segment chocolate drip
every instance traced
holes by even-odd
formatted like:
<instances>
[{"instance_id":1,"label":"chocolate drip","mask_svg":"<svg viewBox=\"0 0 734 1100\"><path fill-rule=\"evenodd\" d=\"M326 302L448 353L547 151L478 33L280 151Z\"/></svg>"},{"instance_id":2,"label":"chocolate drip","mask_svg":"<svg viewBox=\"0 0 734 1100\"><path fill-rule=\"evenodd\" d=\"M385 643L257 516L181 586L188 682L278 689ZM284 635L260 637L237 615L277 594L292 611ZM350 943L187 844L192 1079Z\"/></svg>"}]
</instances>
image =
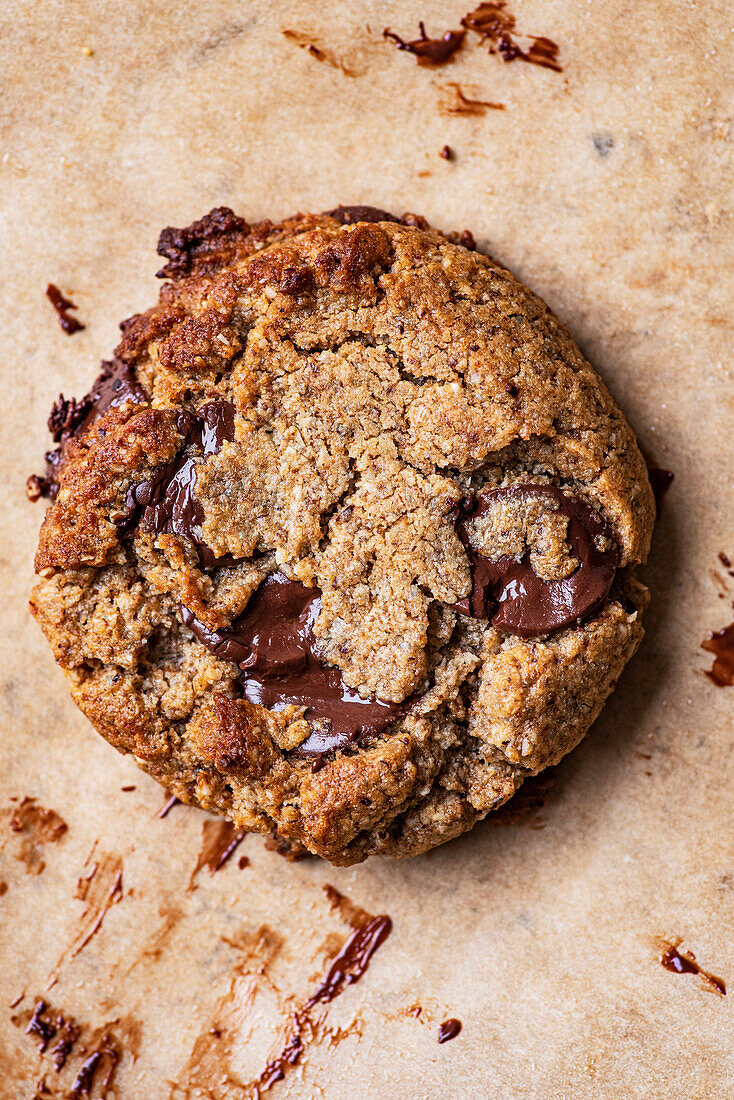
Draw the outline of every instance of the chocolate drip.
<instances>
[{"instance_id":1,"label":"chocolate drip","mask_svg":"<svg viewBox=\"0 0 734 1100\"><path fill-rule=\"evenodd\" d=\"M188 447L200 450L203 457L218 453L225 441L232 441L234 437L234 406L225 399L204 404L195 415L185 411L180 413L177 420L177 427L184 439L184 444L174 460L159 469L148 479L130 487L125 502L126 514L117 524L120 539L128 537L139 524L156 535L165 532L174 534L193 543L204 568L211 569L235 565L237 560L230 553L217 558L202 538L201 525L204 520L204 509L194 496L197 466L201 460L198 456L186 453Z\"/></svg>"},{"instance_id":2,"label":"chocolate drip","mask_svg":"<svg viewBox=\"0 0 734 1100\"><path fill-rule=\"evenodd\" d=\"M227 630L215 631L208 629L185 607L180 608L182 619L202 644L217 656L235 662L242 672L245 697L251 702L278 711L289 705L305 707L304 717L313 722L328 722L330 727L316 729L292 752L294 756L319 758L326 752L343 748L365 736L380 733L398 717L407 712L409 703L390 703L375 698L365 699L345 684L340 669L323 665L314 652L312 629L321 609L321 593L317 587L308 587L277 572L268 577L253 596L245 612Z\"/></svg>"},{"instance_id":3,"label":"chocolate drip","mask_svg":"<svg viewBox=\"0 0 734 1100\"><path fill-rule=\"evenodd\" d=\"M119 360L103 362L101 371L88 394L78 401L74 398L66 400L61 393L48 418L48 427L57 448L44 454L46 469L44 478L33 474L28 480L27 491L29 498L33 500L45 496L52 500L57 497L59 473L64 459L65 450L70 440L78 438L111 408L120 406L129 401L144 403L148 399L130 367Z\"/></svg>"},{"instance_id":4,"label":"chocolate drip","mask_svg":"<svg viewBox=\"0 0 734 1100\"><path fill-rule=\"evenodd\" d=\"M406 41L386 27L382 33L383 37L392 41L399 50L407 51L415 56L419 64L438 66L446 64L460 48L466 34L465 30L455 31L447 30L441 39L431 39L426 33L424 24L421 20L418 25L420 38Z\"/></svg>"},{"instance_id":5,"label":"chocolate drip","mask_svg":"<svg viewBox=\"0 0 734 1100\"><path fill-rule=\"evenodd\" d=\"M611 528L588 504L567 496L555 487L528 484L496 489L479 495L463 514L457 525L457 532L467 548L472 566L472 593L456 605L457 610L477 618L489 617L493 626L522 637L531 637L552 632L581 621L599 608L607 598L619 562L619 553ZM466 530L467 523L485 513L497 499L523 496L546 497L568 519L567 540L580 565L569 577L548 581L541 579L531 568L529 550L519 560L505 555L493 562L471 548ZM609 549L600 550L596 543L602 539L609 544Z\"/></svg>"}]
</instances>

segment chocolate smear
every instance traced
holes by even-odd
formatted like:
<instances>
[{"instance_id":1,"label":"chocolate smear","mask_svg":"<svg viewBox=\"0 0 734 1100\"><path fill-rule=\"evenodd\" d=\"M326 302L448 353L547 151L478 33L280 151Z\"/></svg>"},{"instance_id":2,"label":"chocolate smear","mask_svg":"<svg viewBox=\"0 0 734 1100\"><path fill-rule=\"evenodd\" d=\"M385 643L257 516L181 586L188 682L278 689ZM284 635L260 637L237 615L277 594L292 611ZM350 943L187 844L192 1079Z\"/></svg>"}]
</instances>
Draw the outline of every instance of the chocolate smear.
<instances>
[{"instance_id":1,"label":"chocolate smear","mask_svg":"<svg viewBox=\"0 0 734 1100\"><path fill-rule=\"evenodd\" d=\"M563 71L558 59L559 47L552 39L542 36L528 36L533 44L525 51L515 37L516 25L515 16L507 10L506 0L494 0L494 2L480 3L475 9L464 16L461 21L462 27L478 35L481 43L489 42L489 53L498 53L507 62L520 60L559 72Z\"/></svg>"},{"instance_id":2,"label":"chocolate smear","mask_svg":"<svg viewBox=\"0 0 734 1100\"><path fill-rule=\"evenodd\" d=\"M445 99L440 105L443 112L448 115L459 115L473 117L484 116L488 110L505 110L505 106L502 102L487 101L472 97L466 94L460 84L456 82L449 82L441 89L445 94Z\"/></svg>"},{"instance_id":3,"label":"chocolate smear","mask_svg":"<svg viewBox=\"0 0 734 1100\"><path fill-rule=\"evenodd\" d=\"M711 669L706 671L707 677L718 687L734 686L734 622L718 631L710 633L706 639L701 643L701 648L713 654L715 658Z\"/></svg>"},{"instance_id":4,"label":"chocolate smear","mask_svg":"<svg viewBox=\"0 0 734 1100\"><path fill-rule=\"evenodd\" d=\"M680 953L678 949L682 941L678 939L671 943L666 941L659 961L664 968L674 973L685 974L689 973L700 975L706 985L714 992L721 996L726 996L726 986L723 979L703 969L696 960L693 952L686 952Z\"/></svg>"},{"instance_id":5,"label":"chocolate smear","mask_svg":"<svg viewBox=\"0 0 734 1100\"><path fill-rule=\"evenodd\" d=\"M460 48L466 35L466 30L454 31L450 30L446 31L442 38L431 38L426 34L424 22L420 21L418 25L420 38L406 41L388 28L384 29L382 33L383 38L391 40L399 50L406 51L414 55L419 64L431 66L441 66L451 61L454 55Z\"/></svg>"},{"instance_id":6,"label":"chocolate smear","mask_svg":"<svg viewBox=\"0 0 734 1100\"><path fill-rule=\"evenodd\" d=\"M317 587L308 587L277 571L266 578L251 599L244 613L227 630L211 631L185 607L181 608L182 621L206 647L218 657L235 662L242 672L244 695L251 702L279 712L290 705L305 708L304 715L310 722L329 723L326 727L313 730L303 743L291 752L293 757L320 757L327 752L345 748L362 737L379 733L408 710L408 704L386 702L376 698L365 699L345 684L340 669L323 665L314 651L312 629L321 609L321 593Z\"/></svg>"},{"instance_id":7,"label":"chocolate smear","mask_svg":"<svg viewBox=\"0 0 734 1100\"><path fill-rule=\"evenodd\" d=\"M65 297L55 284L49 283L46 288L45 294L56 312L60 326L65 333L70 335L80 330L84 330L86 326L75 317L69 314L69 310L74 310L78 308L71 300Z\"/></svg>"},{"instance_id":8,"label":"chocolate smear","mask_svg":"<svg viewBox=\"0 0 734 1100\"><path fill-rule=\"evenodd\" d=\"M440 1024L438 1032L438 1043L442 1044L453 1039L458 1036L462 1029L461 1021L454 1018L449 1018Z\"/></svg>"},{"instance_id":9,"label":"chocolate smear","mask_svg":"<svg viewBox=\"0 0 734 1100\"><path fill-rule=\"evenodd\" d=\"M553 632L587 618L604 603L611 587L619 561L619 553L611 528L589 505L567 496L555 487L528 484L496 489L480 494L470 505L457 524L457 532L467 549L472 566L472 593L456 605L457 610L477 618L487 618L498 628L521 637L532 637ZM520 561L513 557L503 556L493 562L470 547L465 524L486 512L495 500L524 495L545 498L568 518L567 539L573 554L581 563L569 577L548 581L539 578L530 565L530 552L526 551ZM608 549L598 549L600 540Z\"/></svg>"},{"instance_id":10,"label":"chocolate smear","mask_svg":"<svg viewBox=\"0 0 734 1100\"><path fill-rule=\"evenodd\" d=\"M358 982L366 972L373 956L392 932L392 919L385 915L374 916L354 906L350 906L349 911L353 918L353 931L342 948L334 958L327 973L315 991L302 1007L293 1012L293 1029L281 1053L275 1058L270 1060L261 1074L254 1083L259 1092L268 1091L276 1082L284 1078L286 1070L299 1062L304 1049L304 1035L308 1035L313 1027L311 1011L320 1004L328 1004L341 994L347 986Z\"/></svg>"},{"instance_id":11,"label":"chocolate smear","mask_svg":"<svg viewBox=\"0 0 734 1100\"><path fill-rule=\"evenodd\" d=\"M202 848L195 867L190 879L189 890L194 889L194 881L199 871L206 867L212 875L224 867L246 835L246 830L238 829L233 823L225 819L221 818L214 820L207 820L203 823L202 838Z\"/></svg>"}]
</instances>

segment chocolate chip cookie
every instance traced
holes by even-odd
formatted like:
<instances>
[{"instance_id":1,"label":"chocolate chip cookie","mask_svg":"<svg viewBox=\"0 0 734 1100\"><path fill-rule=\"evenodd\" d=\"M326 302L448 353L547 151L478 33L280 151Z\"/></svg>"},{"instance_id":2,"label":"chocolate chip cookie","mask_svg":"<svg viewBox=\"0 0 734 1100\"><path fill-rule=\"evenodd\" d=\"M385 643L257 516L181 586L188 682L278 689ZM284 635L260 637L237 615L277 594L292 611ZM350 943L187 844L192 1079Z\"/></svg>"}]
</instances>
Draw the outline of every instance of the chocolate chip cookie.
<instances>
[{"instance_id":1,"label":"chocolate chip cookie","mask_svg":"<svg viewBox=\"0 0 734 1100\"><path fill-rule=\"evenodd\" d=\"M252 225L221 207L185 229L165 229L159 242L164 283L157 306L122 323L122 341L85 398L56 401L49 423L57 448L48 454L46 476L29 479L29 495L52 497L40 534L32 609L67 676L74 700L103 736L184 800L228 816L241 828L269 833L342 865L376 853L409 857L457 836L506 801L526 778L557 762L583 738L640 641L647 594L632 572L648 553L655 509L646 469L631 430L597 375L546 305L495 261L475 251L471 234L441 234L421 219L358 206Z\"/></svg>"}]
</instances>

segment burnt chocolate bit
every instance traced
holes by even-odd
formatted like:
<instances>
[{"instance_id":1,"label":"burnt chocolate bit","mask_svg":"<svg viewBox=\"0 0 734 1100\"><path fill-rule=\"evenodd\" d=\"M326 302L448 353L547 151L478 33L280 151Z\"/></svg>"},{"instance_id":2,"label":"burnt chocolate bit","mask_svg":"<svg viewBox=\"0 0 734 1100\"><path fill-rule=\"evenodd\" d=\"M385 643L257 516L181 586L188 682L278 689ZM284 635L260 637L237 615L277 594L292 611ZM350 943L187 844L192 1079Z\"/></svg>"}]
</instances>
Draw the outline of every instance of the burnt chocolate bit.
<instances>
[{"instance_id":1,"label":"burnt chocolate bit","mask_svg":"<svg viewBox=\"0 0 734 1100\"><path fill-rule=\"evenodd\" d=\"M60 326L65 333L70 335L87 327L75 317L70 315L69 310L74 310L78 308L72 301L64 296L55 284L49 283L46 288L45 294L56 312Z\"/></svg>"},{"instance_id":2,"label":"burnt chocolate bit","mask_svg":"<svg viewBox=\"0 0 734 1100\"><path fill-rule=\"evenodd\" d=\"M129 401L145 404L147 396L138 382L132 369L120 360L116 359L112 361L103 361L101 371L88 394L79 400L66 398L61 394L53 406L47 422L52 438L58 445L55 449L45 453L45 476L32 475L27 482L26 491L28 498L34 501L44 496L54 500L58 492L58 481L66 447L71 439L79 438L86 431L111 408L120 406Z\"/></svg>"},{"instance_id":3,"label":"burnt chocolate bit","mask_svg":"<svg viewBox=\"0 0 734 1100\"><path fill-rule=\"evenodd\" d=\"M470 596L456 605L458 611L479 618L489 617L492 625L523 638L550 633L583 620L600 607L608 596L619 561L618 548L611 528L589 505L568 496L555 487L528 484L496 489L479 495L457 524L457 532L467 548L472 565L472 591ZM567 539L573 554L581 563L569 577L547 582L536 575L530 564L530 552L526 552L520 561L506 556L491 561L471 548L465 525L488 510L494 500L523 495L542 497L553 503L562 514L568 517ZM608 549L599 550L598 541L606 542Z\"/></svg>"},{"instance_id":4,"label":"burnt chocolate bit","mask_svg":"<svg viewBox=\"0 0 734 1100\"><path fill-rule=\"evenodd\" d=\"M354 205L350 206L340 205L333 209L323 212L323 216L331 217L343 225L351 225L360 222L378 222L383 221L396 222L400 221L395 215L375 207L364 205Z\"/></svg>"},{"instance_id":5,"label":"burnt chocolate bit","mask_svg":"<svg viewBox=\"0 0 734 1100\"><path fill-rule=\"evenodd\" d=\"M714 992L721 996L726 996L726 985L723 979L703 969L696 960L695 955L691 952L680 953L678 949L682 941L678 939L670 943L666 942L659 960L662 966L669 971L680 974L699 974L707 986Z\"/></svg>"},{"instance_id":6,"label":"burnt chocolate bit","mask_svg":"<svg viewBox=\"0 0 734 1100\"><path fill-rule=\"evenodd\" d=\"M455 1018L449 1018L440 1024L438 1032L438 1043L442 1044L453 1039L458 1036L462 1029L462 1022Z\"/></svg>"},{"instance_id":7,"label":"burnt chocolate bit","mask_svg":"<svg viewBox=\"0 0 734 1100\"><path fill-rule=\"evenodd\" d=\"M197 263L209 259L216 261L218 254L225 252L236 244L237 240L247 235L251 228L246 221L238 216L228 207L217 207L202 218L183 228L167 227L162 230L158 240L157 253L170 261L157 274L158 278L179 278L188 274Z\"/></svg>"},{"instance_id":8,"label":"burnt chocolate bit","mask_svg":"<svg viewBox=\"0 0 734 1100\"><path fill-rule=\"evenodd\" d=\"M701 647L714 655L714 661L711 669L706 671L707 677L718 687L734 686L734 622L718 631L710 633L708 637L701 643Z\"/></svg>"},{"instance_id":9,"label":"burnt chocolate bit","mask_svg":"<svg viewBox=\"0 0 734 1100\"><path fill-rule=\"evenodd\" d=\"M466 34L465 30L454 31L448 30L441 38L433 39L426 34L424 22L420 21L418 25L420 38L406 41L388 28L383 29L382 37L393 42L399 50L406 51L414 55L419 64L427 65L435 67L443 65L452 60L455 53L460 49Z\"/></svg>"},{"instance_id":10,"label":"burnt chocolate bit","mask_svg":"<svg viewBox=\"0 0 734 1100\"><path fill-rule=\"evenodd\" d=\"M309 721L330 723L326 729L316 729L290 754L297 757L321 757L325 753L343 748L365 736L378 734L408 710L408 704L386 702L376 698L365 699L344 683L340 669L322 665L313 648L312 627L321 609L321 594L319 588L306 586L276 571L266 579L251 599L246 610L227 630L211 631L185 607L181 608L182 621L189 627L201 643L217 656L235 662L243 673L244 696L251 702L278 711L290 705L305 707L304 715Z\"/></svg>"}]
</instances>

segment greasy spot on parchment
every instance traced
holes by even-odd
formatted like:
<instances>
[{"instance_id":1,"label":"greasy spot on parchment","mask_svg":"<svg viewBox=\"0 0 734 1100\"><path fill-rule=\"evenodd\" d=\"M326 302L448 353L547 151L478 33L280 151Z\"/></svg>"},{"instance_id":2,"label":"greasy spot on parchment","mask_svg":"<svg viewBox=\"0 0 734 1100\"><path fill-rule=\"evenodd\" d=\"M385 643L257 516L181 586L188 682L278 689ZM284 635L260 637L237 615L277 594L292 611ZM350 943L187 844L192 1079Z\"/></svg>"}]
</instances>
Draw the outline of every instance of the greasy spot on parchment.
<instances>
[{"instance_id":1,"label":"greasy spot on parchment","mask_svg":"<svg viewBox=\"0 0 734 1100\"><path fill-rule=\"evenodd\" d=\"M34 875L41 874L47 865L41 851L45 845L57 843L67 832L67 824L55 810L40 806L33 797L24 797L18 805L7 809L5 813L10 834L14 834L16 839L14 857L25 864L26 873Z\"/></svg>"},{"instance_id":2,"label":"greasy spot on parchment","mask_svg":"<svg viewBox=\"0 0 734 1100\"><path fill-rule=\"evenodd\" d=\"M131 1065L137 1059L142 1032L141 1024L131 1015L121 1015L98 1026L94 1026L77 1018L67 1010L55 1008L46 998L36 997L11 1016L11 1023L26 1036L28 1045L36 1044L39 1062L33 1073L45 1081L46 1092L39 1089L40 1096L62 1100L92 1097L96 1100L104 1100L109 1095L123 1095L114 1085L122 1064ZM24 1076L17 1083L27 1083L27 1072L25 1066L19 1067ZM3 1082L6 1087L11 1081L6 1077Z\"/></svg>"}]
</instances>

